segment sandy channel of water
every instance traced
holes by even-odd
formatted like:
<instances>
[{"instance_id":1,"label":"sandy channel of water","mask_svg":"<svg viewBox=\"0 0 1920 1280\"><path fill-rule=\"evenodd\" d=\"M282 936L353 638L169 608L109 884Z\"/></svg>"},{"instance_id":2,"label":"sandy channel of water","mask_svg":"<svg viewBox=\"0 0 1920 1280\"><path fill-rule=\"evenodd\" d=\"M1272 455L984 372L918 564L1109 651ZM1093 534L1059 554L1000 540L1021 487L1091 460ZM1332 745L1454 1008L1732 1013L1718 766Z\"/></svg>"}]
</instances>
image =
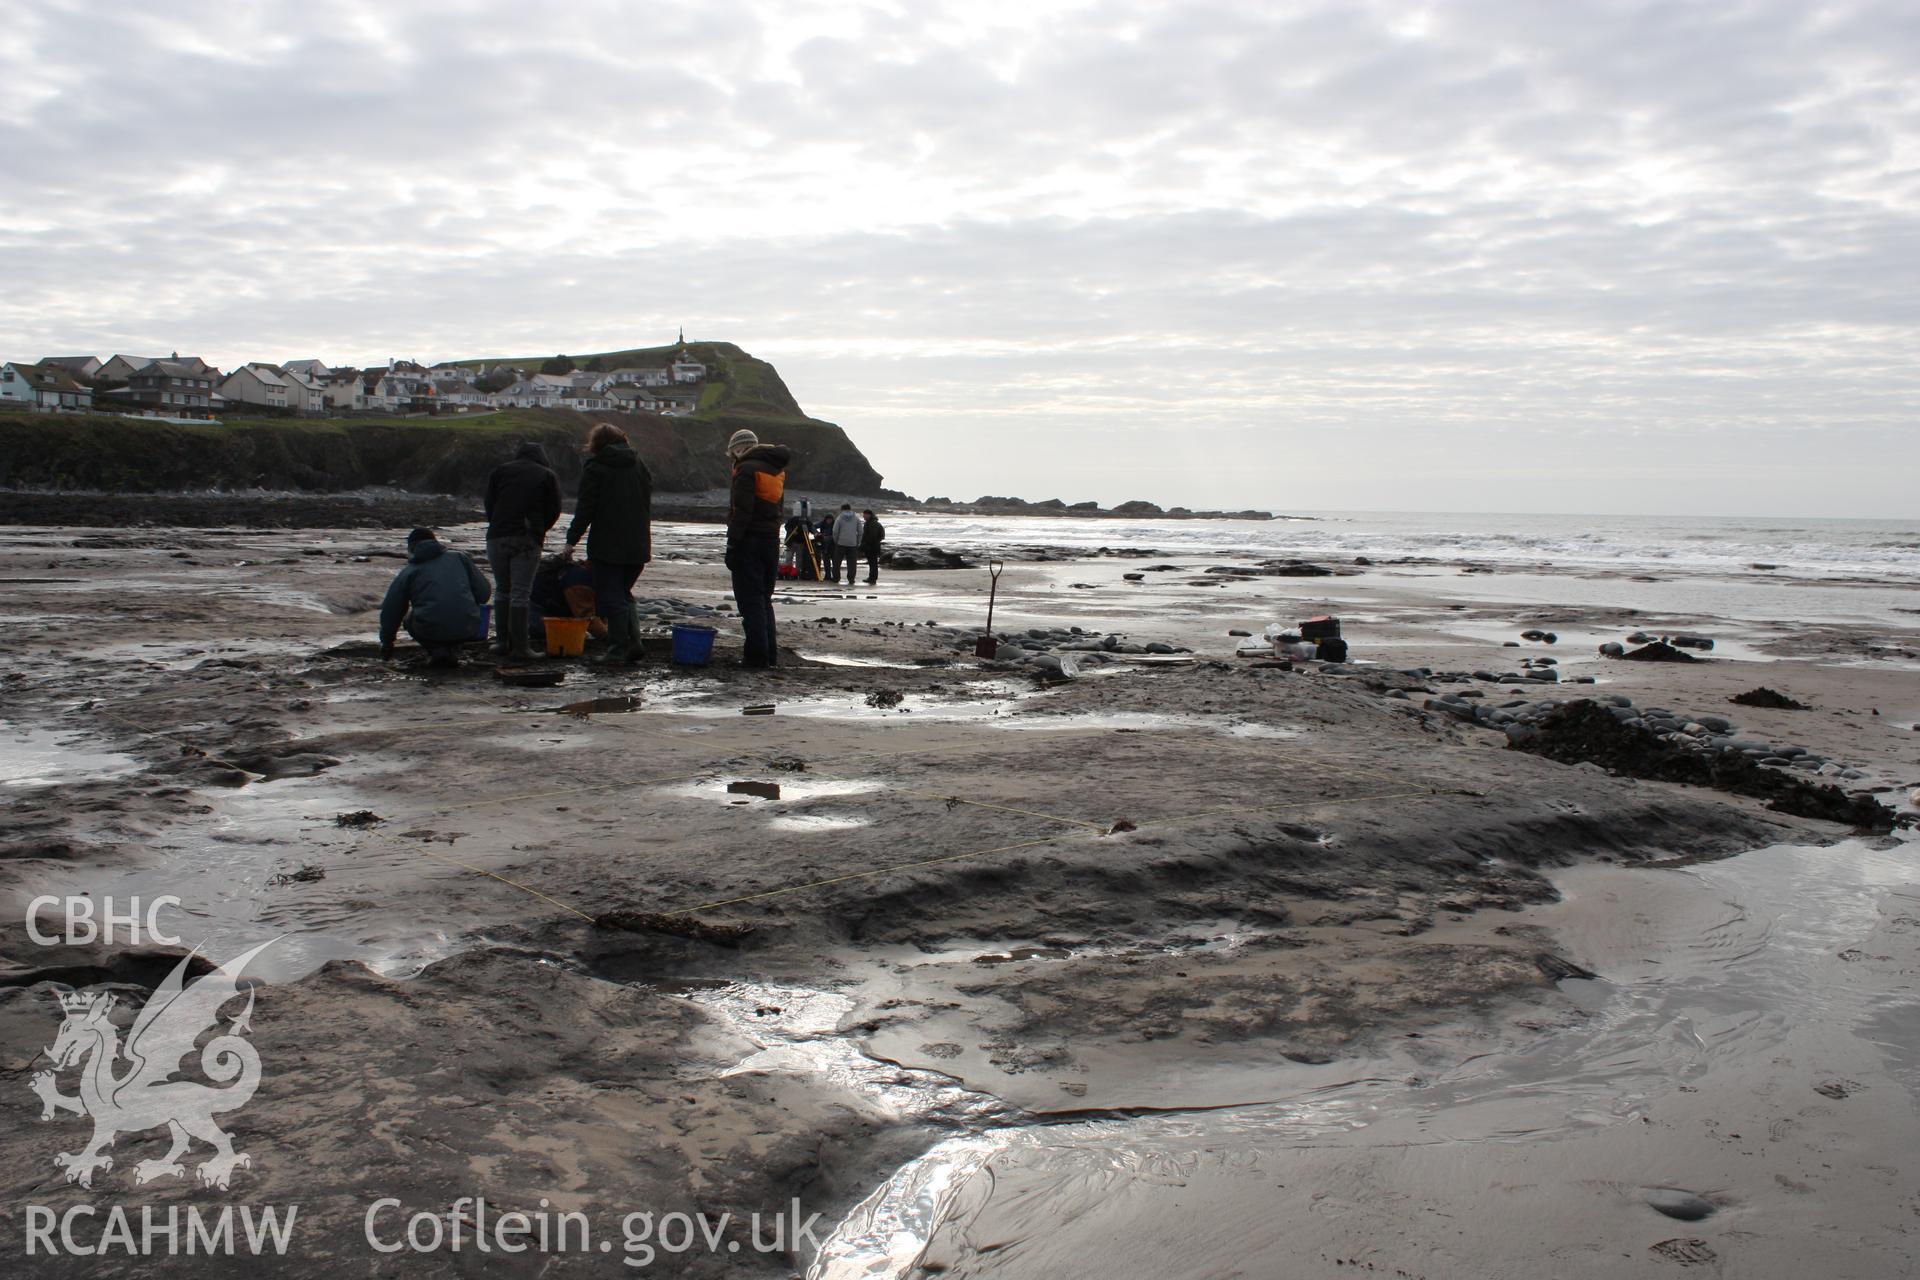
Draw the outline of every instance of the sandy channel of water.
<instances>
[{"instance_id":1,"label":"sandy channel of water","mask_svg":"<svg viewBox=\"0 0 1920 1280\"><path fill-rule=\"evenodd\" d=\"M1593 1236L1592 1248L1557 1248L1558 1274L1618 1275L1720 1249L1765 1263L1739 1274L1793 1274L1795 1252L1822 1249L1819 1232L1802 1228L1772 1254L1752 1242L1805 1216L1806 1162L1791 1140L1848 1099L1872 1151L1850 1155L1911 1182L1920 1127L1920 990L1862 980L1894 936L1920 929L1920 871L1913 842L1882 849L1854 840L1830 847L1776 846L1727 861L1676 869L1573 868L1560 877L1564 900L1536 914L1604 978L1562 984L1585 1015L1583 1025L1445 1065L1406 1058L1264 1072L1248 1085L1267 1096L1285 1079L1285 1100L1258 1106L1059 1124L986 1125L953 1135L898 1171L843 1220L812 1266L810 1280L897 1277L929 1262L952 1275L1108 1275L1137 1273L1144 1239L1228 1241L1218 1263L1257 1268L1266 1249L1315 1241L1335 1251L1367 1238L1366 1261L1433 1270L1442 1240L1470 1268L1483 1242L1458 1239L1440 1220L1497 1222L1503 1171L1515 1166L1547 1181L1552 1211L1572 1220L1565 1240ZM1764 1179L1662 1116L1706 1111L1709 1135L1767 1134L1780 1179ZM1324 1219L1324 1196L1376 1195L1385 1214L1433 1213L1432 1232L1369 1233L1364 1212ZM1661 1188L1700 1194L1718 1209L1685 1232L1646 1203ZM1863 1238L1851 1255L1826 1255L1833 1274L1874 1274L1886 1242ZM1415 1173L1411 1189L1380 1173L1383 1165L1451 1169L1443 1180ZM1515 1260L1512 1240L1484 1243L1486 1266Z\"/></svg>"}]
</instances>

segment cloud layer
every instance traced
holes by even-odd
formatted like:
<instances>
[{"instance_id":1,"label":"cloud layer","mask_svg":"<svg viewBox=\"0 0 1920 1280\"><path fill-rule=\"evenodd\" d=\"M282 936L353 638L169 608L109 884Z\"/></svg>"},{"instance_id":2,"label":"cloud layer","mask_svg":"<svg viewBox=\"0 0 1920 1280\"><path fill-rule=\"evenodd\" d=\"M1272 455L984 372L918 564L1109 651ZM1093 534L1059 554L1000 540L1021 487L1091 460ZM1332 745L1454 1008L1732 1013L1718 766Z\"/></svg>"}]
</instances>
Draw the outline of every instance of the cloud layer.
<instances>
[{"instance_id":1,"label":"cloud layer","mask_svg":"<svg viewBox=\"0 0 1920 1280\"><path fill-rule=\"evenodd\" d=\"M893 484L924 495L997 492L1241 506L1906 514L1920 389L1920 10L1908 3L1236 3L702 4L579 3L545 12L510 3L115 4L28 0L9 26L17 55L0 84L0 356L181 349L221 362L317 354L336 362L602 349L662 340L679 324L774 360L809 410L844 423Z\"/></svg>"}]
</instances>

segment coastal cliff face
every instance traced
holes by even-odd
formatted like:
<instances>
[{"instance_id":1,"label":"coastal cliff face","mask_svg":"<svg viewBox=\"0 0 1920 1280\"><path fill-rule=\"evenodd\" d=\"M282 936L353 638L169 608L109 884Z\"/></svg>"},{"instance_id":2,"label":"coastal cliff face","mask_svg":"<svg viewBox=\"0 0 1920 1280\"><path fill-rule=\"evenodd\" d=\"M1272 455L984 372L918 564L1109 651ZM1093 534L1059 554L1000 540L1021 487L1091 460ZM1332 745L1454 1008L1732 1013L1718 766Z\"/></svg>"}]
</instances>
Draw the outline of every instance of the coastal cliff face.
<instances>
[{"instance_id":1,"label":"coastal cliff face","mask_svg":"<svg viewBox=\"0 0 1920 1280\"><path fill-rule=\"evenodd\" d=\"M697 414L690 417L546 410L511 410L469 417L300 419L232 416L220 423L175 424L107 415L0 414L0 488L152 493L245 489L331 493L380 486L421 493L474 498L482 493L487 475L524 439L541 443L569 491L579 475L583 437L594 422L613 421L626 430L662 492L697 492L725 486L730 472L723 444L742 426L796 451L788 482L799 489L879 497L882 479L840 426L805 416L773 368L728 344L689 344L714 370Z\"/></svg>"},{"instance_id":2,"label":"coastal cliff face","mask_svg":"<svg viewBox=\"0 0 1920 1280\"><path fill-rule=\"evenodd\" d=\"M879 494L881 478L839 426L813 420L775 420L728 414L705 419L524 409L470 419L263 420L181 425L105 416L0 415L0 487L140 493L249 489L334 492L384 485L417 493L472 497L482 493L487 475L524 439L541 443L567 487L579 478L581 442L593 421L612 421L626 429L663 492L698 492L727 484L726 438L742 425L796 450L788 481L797 488L853 494Z\"/></svg>"}]
</instances>

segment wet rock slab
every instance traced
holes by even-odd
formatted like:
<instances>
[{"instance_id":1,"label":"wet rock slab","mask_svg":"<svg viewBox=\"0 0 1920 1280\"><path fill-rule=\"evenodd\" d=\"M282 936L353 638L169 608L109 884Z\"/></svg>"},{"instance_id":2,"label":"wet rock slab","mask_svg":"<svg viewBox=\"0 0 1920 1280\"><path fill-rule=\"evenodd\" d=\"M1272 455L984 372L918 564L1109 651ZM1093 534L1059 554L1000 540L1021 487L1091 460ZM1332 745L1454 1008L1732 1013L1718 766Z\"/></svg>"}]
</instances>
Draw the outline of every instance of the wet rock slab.
<instances>
[{"instance_id":1,"label":"wet rock slab","mask_svg":"<svg viewBox=\"0 0 1920 1280\"><path fill-rule=\"evenodd\" d=\"M1817 784L1759 764L1742 750L1701 753L1675 747L1645 728L1627 722L1599 703L1583 699L1552 709L1529 733L1510 735L1509 748L1570 764L1592 763L1626 776L1701 786L1766 800L1769 808L1802 817L1815 818L1873 831L1888 831L1894 828L1897 814L1868 795L1850 794L1831 784Z\"/></svg>"}]
</instances>

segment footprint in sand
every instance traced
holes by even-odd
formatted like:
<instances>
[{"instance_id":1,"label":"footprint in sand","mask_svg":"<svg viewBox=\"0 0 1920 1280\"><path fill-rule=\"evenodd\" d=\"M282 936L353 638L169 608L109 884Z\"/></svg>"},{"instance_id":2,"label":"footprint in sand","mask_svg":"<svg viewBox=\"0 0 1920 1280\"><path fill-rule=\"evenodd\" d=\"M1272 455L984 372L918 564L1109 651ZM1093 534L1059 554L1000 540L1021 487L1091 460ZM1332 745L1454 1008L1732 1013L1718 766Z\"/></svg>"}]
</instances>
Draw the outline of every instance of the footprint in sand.
<instances>
[{"instance_id":1,"label":"footprint in sand","mask_svg":"<svg viewBox=\"0 0 1920 1280\"><path fill-rule=\"evenodd\" d=\"M1836 1078L1827 1080L1813 1086L1815 1092L1835 1100L1845 1099L1855 1092L1862 1090L1864 1086L1854 1081Z\"/></svg>"},{"instance_id":2,"label":"footprint in sand","mask_svg":"<svg viewBox=\"0 0 1920 1280\"><path fill-rule=\"evenodd\" d=\"M1673 1238L1650 1246L1651 1251L1665 1259L1683 1266L1705 1265L1717 1261L1717 1256L1704 1240L1693 1238Z\"/></svg>"}]
</instances>

